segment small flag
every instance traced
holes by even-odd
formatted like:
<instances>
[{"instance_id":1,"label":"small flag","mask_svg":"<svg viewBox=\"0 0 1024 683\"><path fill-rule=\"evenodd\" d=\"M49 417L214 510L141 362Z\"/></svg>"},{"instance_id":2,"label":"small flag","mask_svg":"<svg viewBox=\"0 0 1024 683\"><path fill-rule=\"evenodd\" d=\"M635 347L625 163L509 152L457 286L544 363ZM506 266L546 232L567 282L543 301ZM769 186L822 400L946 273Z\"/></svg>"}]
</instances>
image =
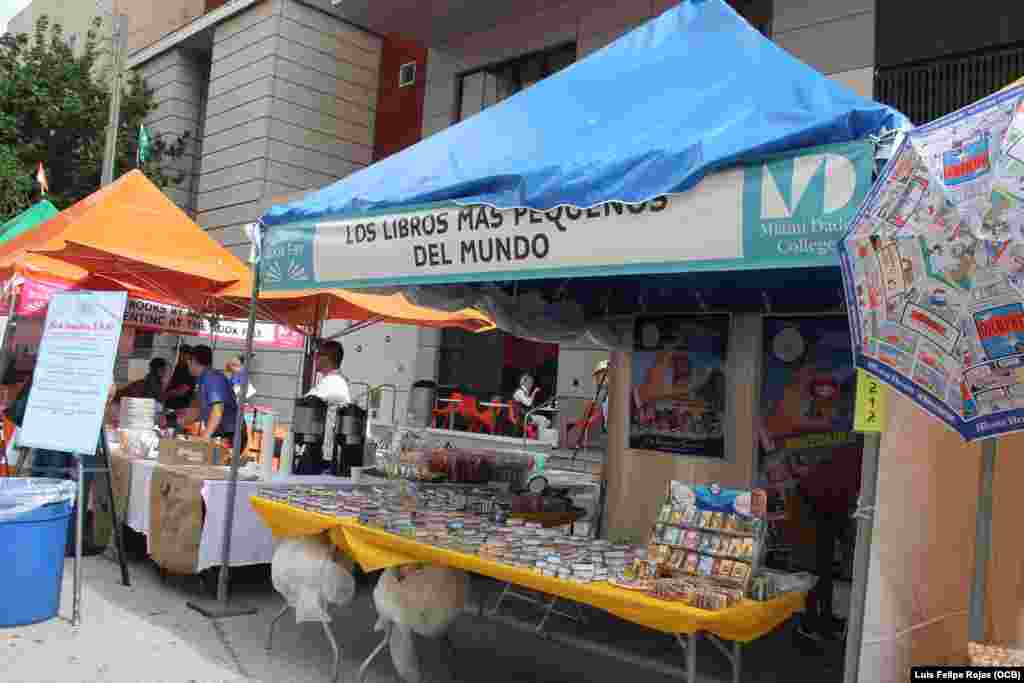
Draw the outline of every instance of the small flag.
<instances>
[{"instance_id":1,"label":"small flag","mask_svg":"<svg viewBox=\"0 0 1024 683\"><path fill-rule=\"evenodd\" d=\"M137 160L137 167L141 167L146 162L149 157L149 151L151 140L147 130L143 124L140 124L138 139Z\"/></svg>"},{"instance_id":2,"label":"small flag","mask_svg":"<svg viewBox=\"0 0 1024 683\"><path fill-rule=\"evenodd\" d=\"M250 247L249 264L257 264L261 261L262 239L262 231L260 223L257 222L246 225L245 230L246 234L250 242Z\"/></svg>"},{"instance_id":3,"label":"small flag","mask_svg":"<svg viewBox=\"0 0 1024 683\"><path fill-rule=\"evenodd\" d=\"M44 167L41 161L39 161L36 177L38 183L40 187L41 192L43 195L48 194L49 189L48 187L48 183Z\"/></svg>"}]
</instances>

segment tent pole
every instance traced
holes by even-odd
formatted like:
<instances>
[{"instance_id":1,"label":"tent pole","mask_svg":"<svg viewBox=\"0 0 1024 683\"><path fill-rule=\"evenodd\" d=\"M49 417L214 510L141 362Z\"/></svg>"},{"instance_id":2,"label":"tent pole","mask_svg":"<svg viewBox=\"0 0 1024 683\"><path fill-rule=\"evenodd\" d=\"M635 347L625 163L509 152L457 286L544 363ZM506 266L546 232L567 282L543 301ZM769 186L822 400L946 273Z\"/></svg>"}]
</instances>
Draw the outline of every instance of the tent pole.
<instances>
[{"instance_id":1,"label":"tent pole","mask_svg":"<svg viewBox=\"0 0 1024 683\"><path fill-rule=\"evenodd\" d=\"M249 401L248 392L243 390L240 394L236 424L236 432L232 447L231 467L223 531L221 560L218 576L217 601L214 605L204 605L192 602L186 603L189 607L210 618L221 618L254 614L258 611L253 608L231 608L228 603L229 561L237 491L241 441L245 426L244 417L246 408ZM260 263L255 263L253 269L253 285L250 303L246 341L246 359L252 358L260 283Z\"/></svg>"},{"instance_id":2,"label":"tent pole","mask_svg":"<svg viewBox=\"0 0 1024 683\"><path fill-rule=\"evenodd\" d=\"M8 363L15 360L16 354L8 351L13 341L13 334L16 329L16 309L20 287L12 281L11 285L9 302L8 317L3 332L3 336L0 340L0 373L6 374Z\"/></svg>"},{"instance_id":3,"label":"tent pole","mask_svg":"<svg viewBox=\"0 0 1024 683\"><path fill-rule=\"evenodd\" d=\"M853 564L853 575L845 652L844 683L857 683L862 649L864 619L867 597L870 556L877 493L878 469L881 434L869 433L864 435L864 443L861 473L861 487L857 514L857 531Z\"/></svg>"},{"instance_id":4,"label":"tent pole","mask_svg":"<svg viewBox=\"0 0 1024 683\"><path fill-rule=\"evenodd\" d=\"M315 352L316 345L320 338L321 329L323 318L321 302L318 300L316 305L312 330L312 335L306 337L306 341L305 348L306 352L303 359L302 383L301 390L303 395L309 392L312 387L315 373L315 368L312 359Z\"/></svg>"},{"instance_id":5,"label":"tent pole","mask_svg":"<svg viewBox=\"0 0 1024 683\"><path fill-rule=\"evenodd\" d=\"M979 494L977 504L974 572L969 605L969 640L973 642L984 642L986 638L986 622L985 607L987 588L987 567L991 554L993 494L994 471L997 448L997 439L991 438L982 441L982 469Z\"/></svg>"}]
</instances>

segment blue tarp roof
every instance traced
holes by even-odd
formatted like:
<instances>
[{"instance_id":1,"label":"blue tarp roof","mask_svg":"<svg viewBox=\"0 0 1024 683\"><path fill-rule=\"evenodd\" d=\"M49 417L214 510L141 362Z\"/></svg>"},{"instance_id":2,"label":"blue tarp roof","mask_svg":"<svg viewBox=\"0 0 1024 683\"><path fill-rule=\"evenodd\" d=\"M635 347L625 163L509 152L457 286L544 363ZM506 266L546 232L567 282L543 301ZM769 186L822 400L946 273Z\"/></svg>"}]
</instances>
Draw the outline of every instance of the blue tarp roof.
<instances>
[{"instance_id":1,"label":"blue tarp roof","mask_svg":"<svg viewBox=\"0 0 1024 683\"><path fill-rule=\"evenodd\" d=\"M291 203L273 207L262 219L265 225L364 213L439 201L546 209L565 204L584 208L608 201L638 202L694 186L706 173L775 152L863 138L882 129L909 126L903 114L859 96L806 65L764 37L721 0L686 0L601 50L504 101L405 150Z\"/></svg>"}]
</instances>

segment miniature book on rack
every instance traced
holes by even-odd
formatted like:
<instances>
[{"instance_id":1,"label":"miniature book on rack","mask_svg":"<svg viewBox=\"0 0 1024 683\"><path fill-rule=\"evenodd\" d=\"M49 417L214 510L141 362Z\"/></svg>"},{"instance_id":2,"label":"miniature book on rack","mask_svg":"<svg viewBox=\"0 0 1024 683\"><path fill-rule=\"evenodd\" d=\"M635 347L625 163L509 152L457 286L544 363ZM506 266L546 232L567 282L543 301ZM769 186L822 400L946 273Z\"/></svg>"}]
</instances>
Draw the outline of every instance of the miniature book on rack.
<instances>
[{"instance_id":1,"label":"miniature book on rack","mask_svg":"<svg viewBox=\"0 0 1024 683\"><path fill-rule=\"evenodd\" d=\"M671 480L666 498L660 509L651 536L646 567L647 578L655 580L654 592L668 599L676 599L704 609L722 609L736 604L745 596L751 577L755 574L762 552L766 527L766 492L760 489L750 490L728 489L715 485L697 485Z\"/></svg>"}]
</instances>

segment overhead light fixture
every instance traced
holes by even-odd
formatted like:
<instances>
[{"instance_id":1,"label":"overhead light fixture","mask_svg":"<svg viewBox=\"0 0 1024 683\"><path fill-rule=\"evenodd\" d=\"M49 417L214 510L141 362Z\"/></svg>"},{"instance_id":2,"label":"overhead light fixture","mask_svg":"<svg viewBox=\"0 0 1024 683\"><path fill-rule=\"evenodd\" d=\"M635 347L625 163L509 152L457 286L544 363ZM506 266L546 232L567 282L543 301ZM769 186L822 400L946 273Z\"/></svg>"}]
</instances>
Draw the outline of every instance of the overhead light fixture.
<instances>
[{"instance_id":1,"label":"overhead light fixture","mask_svg":"<svg viewBox=\"0 0 1024 683\"><path fill-rule=\"evenodd\" d=\"M343 0L331 0L331 3L332 7L338 7L342 4Z\"/></svg>"}]
</instances>

